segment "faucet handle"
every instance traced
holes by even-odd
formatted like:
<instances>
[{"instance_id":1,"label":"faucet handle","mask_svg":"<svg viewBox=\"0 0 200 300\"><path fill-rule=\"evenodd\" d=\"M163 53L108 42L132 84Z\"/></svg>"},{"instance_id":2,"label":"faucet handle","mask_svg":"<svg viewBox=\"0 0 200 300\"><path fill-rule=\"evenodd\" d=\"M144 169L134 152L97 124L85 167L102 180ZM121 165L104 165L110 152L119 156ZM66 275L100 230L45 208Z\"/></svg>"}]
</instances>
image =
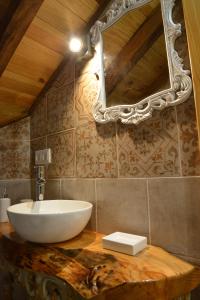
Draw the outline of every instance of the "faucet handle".
<instances>
[{"instance_id":1,"label":"faucet handle","mask_svg":"<svg viewBox=\"0 0 200 300\"><path fill-rule=\"evenodd\" d=\"M35 174L36 172L36 201L40 201L44 199L45 185L46 180L45 179L45 166L43 165L37 165L34 167L36 171Z\"/></svg>"}]
</instances>

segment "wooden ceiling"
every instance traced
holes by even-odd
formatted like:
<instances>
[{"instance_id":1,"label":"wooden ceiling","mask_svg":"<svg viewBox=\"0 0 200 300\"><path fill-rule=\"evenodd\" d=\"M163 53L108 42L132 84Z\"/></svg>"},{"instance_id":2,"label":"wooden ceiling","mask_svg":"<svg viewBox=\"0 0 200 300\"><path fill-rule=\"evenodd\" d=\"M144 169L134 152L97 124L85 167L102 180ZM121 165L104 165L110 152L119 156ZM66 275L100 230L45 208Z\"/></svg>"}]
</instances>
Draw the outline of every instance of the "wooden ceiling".
<instances>
[{"instance_id":1,"label":"wooden ceiling","mask_svg":"<svg viewBox=\"0 0 200 300\"><path fill-rule=\"evenodd\" d=\"M14 0L0 0L0 126L3 126L13 121L28 115L30 109L37 97L44 89L48 82L59 66L68 54L68 42L71 36L75 34L84 34L99 17L111 0ZM139 90L148 89L153 89L153 84L158 74L155 70L163 70L168 69L164 60L165 54L160 50L164 40L160 33L158 34L160 24L162 21L156 10L160 0L154 0L148 5L143 7L136 12L136 16L121 20L105 33L106 40L105 49L108 58L107 63L109 68L108 77L110 81L109 86L113 100L111 102L116 100L120 102L124 95L124 90L130 90L128 84L137 81L140 83ZM144 86L143 81L144 73L148 73L150 79L151 87ZM151 45L152 38L156 41L155 45ZM153 46L147 52L147 45ZM140 56L141 52L143 53L143 62ZM156 61L156 65L152 65L152 60ZM125 73L129 74L126 78L122 75ZM150 65L152 72L148 72ZM139 75L134 75L137 70ZM130 71L130 64L132 69L132 74ZM132 99L135 96L131 94Z\"/></svg>"},{"instance_id":2,"label":"wooden ceiling","mask_svg":"<svg viewBox=\"0 0 200 300\"><path fill-rule=\"evenodd\" d=\"M75 0L71 1L67 0L0 0L0 99L0 126L2 126L27 115L31 106L46 84L52 75L66 56L68 51L68 47L67 43L71 35L79 33L86 29L88 25L91 25L105 7L108 1L100 0Z\"/></svg>"}]
</instances>

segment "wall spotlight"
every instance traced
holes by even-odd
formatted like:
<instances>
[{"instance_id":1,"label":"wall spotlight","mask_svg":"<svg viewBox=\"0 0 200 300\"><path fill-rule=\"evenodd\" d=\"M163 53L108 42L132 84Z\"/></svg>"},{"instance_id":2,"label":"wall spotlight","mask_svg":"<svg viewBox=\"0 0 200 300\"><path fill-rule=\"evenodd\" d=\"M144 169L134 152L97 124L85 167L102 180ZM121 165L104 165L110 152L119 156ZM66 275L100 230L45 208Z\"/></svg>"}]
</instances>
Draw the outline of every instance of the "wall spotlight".
<instances>
[{"instance_id":1,"label":"wall spotlight","mask_svg":"<svg viewBox=\"0 0 200 300\"><path fill-rule=\"evenodd\" d=\"M76 37L75 37L71 38L71 39L69 43L69 49L73 52L77 53L81 51L83 47L83 43L81 39Z\"/></svg>"}]
</instances>

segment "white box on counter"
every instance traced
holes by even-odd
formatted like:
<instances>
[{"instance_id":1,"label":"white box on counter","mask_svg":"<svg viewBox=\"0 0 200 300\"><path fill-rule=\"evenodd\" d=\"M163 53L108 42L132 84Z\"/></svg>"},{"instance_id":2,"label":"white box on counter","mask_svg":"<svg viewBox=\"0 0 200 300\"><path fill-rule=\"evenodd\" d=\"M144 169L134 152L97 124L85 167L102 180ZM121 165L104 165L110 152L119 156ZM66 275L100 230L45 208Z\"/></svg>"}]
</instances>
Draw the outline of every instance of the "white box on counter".
<instances>
[{"instance_id":1,"label":"white box on counter","mask_svg":"<svg viewBox=\"0 0 200 300\"><path fill-rule=\"evenodd\" d=\"M139 252L146 248L147 244L147 238L143 236L136 235L120 232L115 232L102 238L103 249L104 248L112 250L130 255L135 255Z\"/></svg>"}]
</instances>

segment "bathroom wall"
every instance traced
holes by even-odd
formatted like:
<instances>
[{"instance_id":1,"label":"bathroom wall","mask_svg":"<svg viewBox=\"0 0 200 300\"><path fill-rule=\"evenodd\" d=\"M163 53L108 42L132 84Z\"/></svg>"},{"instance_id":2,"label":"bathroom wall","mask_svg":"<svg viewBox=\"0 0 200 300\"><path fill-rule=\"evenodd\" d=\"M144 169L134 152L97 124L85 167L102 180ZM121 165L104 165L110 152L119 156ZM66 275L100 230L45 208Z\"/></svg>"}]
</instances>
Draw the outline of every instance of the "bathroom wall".
<instances>
[{"instance_id":1,"label":"bathroom wall","mask_svg":"<svg viewBox=\"0 0 200 300\"><path fill-rule=\"evenodd\" d=\"M97 83L92 70L92 60L83 68L71 59L46 93L37 104L31 117L31 141L32 159L35 150L50 147L53 152L53 162L47 170L48 183L47 184L46 199L60 198L69 199L81 199L93 202L95 207L91 224L92 228L105 233L119 230L148 236L150 243L161 246L174 253L198 262L200 258L200 239L199 235L200 225L199 213L200 209L200 163L197 139L195 112L193 96L184 104L159 112L155 112L153 118L136 127L132 125L112 124L99 125L94 122L91 112L97 93Z\"/></svg>"},{"instance_id":2,"label":"bathroom wall","mask_svg":"<svg viewBox=\"0 0 200 300\"><path fill-rule=\"evenodd\" d=\"M101 232L108 233L115 231L122 231L144 235L148 237L150 243L160 246L186 259L200 263L200 219L199 215L200 207L200 159L198 145L194 100L192 94L188 101L176 107L172 107L160 112L154 112L153 117L137 126L117 123L100 125L95 123L92 116L92 106L96 99L98 88L98 83L93 72L95 60L76 62L75 58L71 57L45 94L38 102L33 111L31 118L31 153L33 166L33 155L35 150L51 147L53 154L53 163L48 167L47 174L48 181L45 198L50 199L60 198L67 199L80 199L89 201L94 204L93 214L90 227ZM188 59L185 35L177 41L176 47L188 67Z\"/></svg>"},{"instance_id":3,"label":"bathroom wall","mask_svg":"<svg viewBox=\"0 0 200 300\"><path fill-rule=\"evenodd\" d=\"M30 119L29 117L16 122L11 124L0 129L0 196L1 198L5 187L7 188L8 195L12 200L13 204L17 202L23 198L30 198L31 194L30 193Z\"/></svg>"}]
</instances>

